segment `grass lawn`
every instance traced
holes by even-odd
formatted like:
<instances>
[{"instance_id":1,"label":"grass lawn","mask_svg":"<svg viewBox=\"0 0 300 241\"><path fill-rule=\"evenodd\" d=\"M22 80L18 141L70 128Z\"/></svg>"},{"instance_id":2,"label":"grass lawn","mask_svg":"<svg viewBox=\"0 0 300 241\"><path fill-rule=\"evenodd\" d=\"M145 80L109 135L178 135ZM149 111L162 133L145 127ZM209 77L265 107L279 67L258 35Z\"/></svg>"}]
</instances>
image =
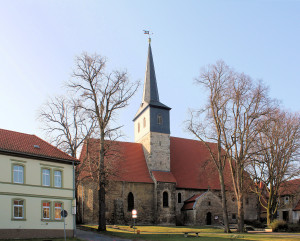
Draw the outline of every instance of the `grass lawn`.
<instances>
[{"instance_id":1,"label":"grass lawn","mask_svg":"<svg viewBox=\"0 0 300 241\"><path fill-rule=\"evenodd\" d=\"M277 241L300 240L300 234L288 233L283 235L274 233L268 234L259 233L253 234L245 233L247 234L240 234L234 233L228 234L224 234L222 229L215 228L201 227L190 227L182 226L184 227L176 226L169 227L155 226L136 226L137 230L140 230L141 234L134 234L133 229L128 226L117 225L119 226L107 226L107 231L102 233L112 236L116 236L122 238L126 238L136 240L159 241L183 241L190 240L213 241L230 241L239 240L258 241L262 240L273 241ZM188 238L185 238L183 234L185 232L199 232L199 236L198 238L194 235L190 234ZM83 225L90 228L97 229L97 226Z\"/></svg>"}]
</instances>

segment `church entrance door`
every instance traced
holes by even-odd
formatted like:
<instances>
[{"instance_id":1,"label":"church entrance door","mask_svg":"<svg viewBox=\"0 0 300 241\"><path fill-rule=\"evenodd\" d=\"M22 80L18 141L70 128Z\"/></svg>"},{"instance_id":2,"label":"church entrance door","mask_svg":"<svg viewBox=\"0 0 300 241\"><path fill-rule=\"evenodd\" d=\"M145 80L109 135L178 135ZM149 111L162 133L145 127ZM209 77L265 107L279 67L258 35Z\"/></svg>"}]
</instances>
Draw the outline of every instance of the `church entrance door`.
<instances>
[{"instance_id":1,"label":"church entrance door","mask_svg":"<svg viewBox=\"0 0 300 241\"><path fill-rule=\"evenodd\" d=\"M211 220L211 216L212 216L210 212L209 211L206 215L206 225L211 225L212 221Z\"/></svg>"}]
</instances>

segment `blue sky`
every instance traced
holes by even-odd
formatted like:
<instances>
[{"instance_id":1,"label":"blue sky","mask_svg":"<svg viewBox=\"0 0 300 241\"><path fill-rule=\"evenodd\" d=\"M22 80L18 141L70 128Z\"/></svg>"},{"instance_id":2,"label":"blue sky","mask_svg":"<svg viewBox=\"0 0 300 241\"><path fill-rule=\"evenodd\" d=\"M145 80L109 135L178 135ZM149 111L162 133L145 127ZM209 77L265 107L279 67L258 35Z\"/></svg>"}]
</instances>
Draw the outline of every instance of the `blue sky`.
<instances>
[{"instance_id":1,"label":"blue sky","mask_svg":"<svg viewBox=\"0 0 300 241\"><path fill-rule=\"evenodd\" d=\"M194 138L184 130L184 122L188 117L188 109L200 107L205 104L205 93L201 87L193 84L194 78L198 76L201 67L221 59L238 71L244 72L257 80L263 80L270 88L270 96L282 100L282 106L291 111L300 111L300 1L292 0L273 1L269 0L231 1L196 1L154 0L150 1L138 0L85 1L65 0L0 0L0 128L23 132L45 137L40 129L40 124L36 119L38 109L48 98L65 92L64 82L70 79L75 57L83 52L96 53L107 57L109 69L127 69L133 81L144 79L147 53L147 39L142 30L149 29L154 33L152 37L152 48L160 98L161 102L171 107L171 136ZM119 113L118 123L124 125L123 131L126 135L125 141L133 141L133 119L142 98L142 88L140 88L129 107Z\"/></svg>"}]
</instances>

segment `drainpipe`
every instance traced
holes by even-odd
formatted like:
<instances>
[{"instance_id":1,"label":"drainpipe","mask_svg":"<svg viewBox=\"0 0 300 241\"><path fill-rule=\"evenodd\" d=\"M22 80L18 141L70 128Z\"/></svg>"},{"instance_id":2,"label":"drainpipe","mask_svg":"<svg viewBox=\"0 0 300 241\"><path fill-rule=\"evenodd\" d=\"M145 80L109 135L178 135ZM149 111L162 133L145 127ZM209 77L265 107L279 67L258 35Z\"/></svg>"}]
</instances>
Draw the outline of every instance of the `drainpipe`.
<instances>
[{"instance_id":1,"label":"drainpipe","mask_svg":"<svg viewBox=\"0 0 300 241\"><path fill-rule=\"evenodd\" d=\"M75 170L74 161L72 162L73 172L73 198L71 208L72 208L73 222L73 231L74 229L73 234L75 238L76 236L76 204L75 189ZM75 207L72 206L75 205Z\"/></svg>"}]
</instances>

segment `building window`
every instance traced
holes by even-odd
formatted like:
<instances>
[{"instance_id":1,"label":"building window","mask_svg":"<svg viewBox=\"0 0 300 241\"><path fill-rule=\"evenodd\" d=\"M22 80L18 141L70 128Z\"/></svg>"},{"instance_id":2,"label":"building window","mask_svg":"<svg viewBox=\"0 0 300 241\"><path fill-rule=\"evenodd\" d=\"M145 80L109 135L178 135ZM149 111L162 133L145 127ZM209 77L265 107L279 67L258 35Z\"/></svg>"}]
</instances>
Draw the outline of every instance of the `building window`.
<instances>
[{"instance_id":1,"label":"building window","mask_svg":"<svg viewBox=\"0 0 300 241\"><path fill-rule=\"evenodd\" d=\"M236 220L236 214L233 213L232 216L232 220Z\"/></svg>"},{"instance_id":2,"label":"building window","mask_svg":"<svg viewBox=\"0 0 300 241\"><path fill-rule=\"evenodd\" d=\"M54 212L55 220L60 220L62 219L61 215L62 207L62 203L60 203L56 202L54 205Z\"/></svg>"},{"instance_id":3,"label":"building window","mask_svg":"<svg viewBox=\"0 0 300 241\"><path fill-rule=\"evenodd\" d=\"M162 125L163 121L161 114L158 114L157 117L157 123L158 125Z\"/></svg>"},{"instance_id":4,"label":"building window","mask_svg":"<svg viewBox=\"0 0 300 241\"><path fill-rule=\"evenodd\" d=\"M22 184L24 183L24 166L20 165L13 165L13 183L17 183Z\"/></svg>"},{"instance_id":5,"label":"building window","mask_svg":"<svg viewBox=\"0 0 300 241\"><path fill-rule=\"evenodd\" d=\"M134 197L131 191L128 195L128 211L132 211L134 208Z\"/></svg>"},{"instance_id":6,"label":"building window","mask_svg":"<svg viewBox=\"0 0 300 241\"><path fill-rule=\"evenodd\" d=\"M208 202L208 206L211 206L211 202L209 200Z\"/></svg>"},{"instance_id":7,"label":"building window","mask_svg":"<svg viewBox=\"0 0 300 241\"><path fill-rule=\"evenodd\" d=\"M42 219L50 219L50 202L48 202L44 201L42 204Z\"/></svg>"},{"instance_id":8,"label":"building window","mask_svg":"<svg viewBox=\"0 0 300 241\"><path fill-rule=\"evenodd\" d=\"M249 205L249 198L246 198L246 205Z\"/></svg>"},{"instance_id":9,"label":"building window","mask_svg":"<svg viewBox=\"0 0 300 241\"><path fill-rule=\"evenodd\" d=\"M285 196L284 199L284 204L288 204L289 202L289 196Z\"/></svg>"},{"instance_id":10,"label":"building window","mask_svg":"<svg viewBox=\"0 0 300 241\"><path fill-rule=\"evenodd\" d=\"M181 197L182 199L181 194L182 193L178 193L178 203L181 203L182 202Z\"/></svg>"},{"instance_id":11,"label":"building window","mask_svg":"<svg viewBox=\"0 0 300 241\"><path fill-rule=\"evenodd\" d=\"M13 200L13 219L24 219L24 200Z\"/></svg>"},{"instance_id":12,"label":"building window","mask_svg":"<svg viewBox=\"0 0 300 241\"><path fill-rule=\"evenodd\" d=\"M168 203L168 194L165 190L165 192L163 192L163 207L168 207L169 206Z\"/></svg>"},{"instance_id":13,"label":"building window","mask_svg":"<svg viewBox=\"0 0 300 241\"><path fill-rule=\"evenodd\" d=\"M54 187L56 187L61 188L62 186L62 171L56 170L54 172Z\"/></svg>"},{"instance_id":14,"label":"building window","mask_svg":"<svg viewBox=\"0 0 300 241\"><path fill-rule=\"evenodd\" d=\"M146 118L144 116L143 121L143 126L145 129L146 125Z\"/></svg>"},{"instance_id":15,"label":"building window","mask_svg":"<svg viewBox=\"0 0 300 241\"><path fill-rule=\"evenodd\" d=\"M140 131L140 123L138 123L138 134Z\"/></svg>"},{"instance_id":16,"label":"building window","mask_svg":"<svg viewBox=\"0 0 300 241\"><path fill-rule=\"evenodd\" d=\"M42 185L45 186L50 186L50 178L51 180L50 175L50 169L42 169Z\"/></svg>"}]
</instances>

